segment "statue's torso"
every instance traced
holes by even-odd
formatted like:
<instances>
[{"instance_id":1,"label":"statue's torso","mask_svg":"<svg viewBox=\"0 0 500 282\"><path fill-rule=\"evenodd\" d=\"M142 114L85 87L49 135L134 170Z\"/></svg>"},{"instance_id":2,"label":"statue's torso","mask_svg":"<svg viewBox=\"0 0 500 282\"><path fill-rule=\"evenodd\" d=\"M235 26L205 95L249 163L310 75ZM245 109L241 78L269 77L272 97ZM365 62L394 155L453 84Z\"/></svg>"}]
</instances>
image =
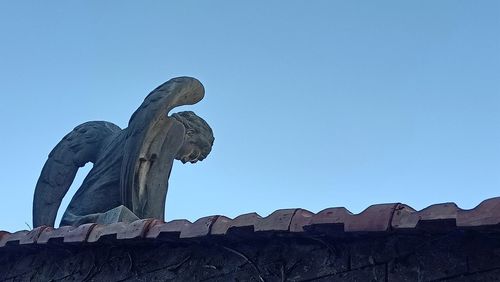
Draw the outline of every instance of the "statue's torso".
<instances>
[{"instance_id":1,"label":"statue's torso","mask_svg":"<svg viewBox=\"0 0 500 282\"><path fill-rule=\"evenodd\" d=\"M102 213L121 205L120 194L120 173L123 156L123 145L125 141L126 133L126 129L110 137L108 143L103 147L102 152L89 173L85 178L82 184L73 197L69 205L62 218L61 225L74 225L74 221L79 220L78 217L86 216L89 220L79 219L84 221L91 222L94 217L91 215ZM86 222L79 222L81 224Z\"/></svg>"}]
</instances>

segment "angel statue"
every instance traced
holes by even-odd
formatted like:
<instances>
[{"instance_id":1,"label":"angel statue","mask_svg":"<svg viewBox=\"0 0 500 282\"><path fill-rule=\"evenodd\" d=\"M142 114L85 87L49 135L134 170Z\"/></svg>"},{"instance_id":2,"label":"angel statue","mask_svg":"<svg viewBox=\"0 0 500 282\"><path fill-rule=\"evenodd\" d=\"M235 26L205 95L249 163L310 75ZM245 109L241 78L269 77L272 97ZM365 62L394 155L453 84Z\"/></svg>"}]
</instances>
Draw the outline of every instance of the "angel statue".
<instances>
[{"instance_id":1,"label":"angel statue","mask_svg":"<svg viewBox=\"0 0 500 282\"><path fill-rule=\"evenodd\" d=\"M90 161L94 165L72 199L62 218L60 226L67 225L77 226L86 223L95 223L106 224L116 222L129 222L144 218L164 219L165 203L168 186L168 182L174 159L179 160L183 163L195 163L206 158L210 152L214 141L212 129L206 122L191 111L180 112L168 115L171 110L178 106L195 104L204 97L204 87L198 80L188 77L178 77L170 80L153 90L131 117L127 128L121 129L113 123L102 121L94 121L81 124L63 138L50 153L36 185L33 206L33 226L54 226L55 219L62 200L72 183L78 169Z\"/></svg>"}]
</instances>

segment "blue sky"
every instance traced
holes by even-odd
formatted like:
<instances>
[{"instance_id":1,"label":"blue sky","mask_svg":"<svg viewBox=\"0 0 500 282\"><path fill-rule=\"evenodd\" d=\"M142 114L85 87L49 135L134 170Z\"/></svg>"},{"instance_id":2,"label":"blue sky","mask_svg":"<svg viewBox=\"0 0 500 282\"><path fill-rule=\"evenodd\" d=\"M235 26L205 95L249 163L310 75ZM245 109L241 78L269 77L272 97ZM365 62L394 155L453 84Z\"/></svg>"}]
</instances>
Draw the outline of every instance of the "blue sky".
<instances>
[{"instance_id":1,"label":"blue sky","mask_svg":"<svg viewBox=\"0 0 500 282\"><path fill-rule=\"evenodd\" d=\"M195 165L175 164L170 180L166 214L168 220L182 218L193 220L207 215L222 214L231 217L254 211L264 216L277 209L301 207L316 212L329 207L343 206L356 213L375 203L402 202L418 209L440 202L456 202L461 208L472 208L485 199L500 195L500 2L496 1L213 1L148 1L140 3L133 1L0 1L0 129L3 133L0 143L0 215L0 229L12 231L27 228L25 221L31 225L31 209L34 186L49 152L63 136L78 124L92 120L108 120L123 128L149 91L170 78L185 75L198 78L205 85L206 97L199 104L178 110L193 110L208 121L214 130L216 141L209 159ZM91 164L80 170L70 193L74 193ZM68 194L61 209L62 213L70 198Z\"/></svg>"}]
</instances>

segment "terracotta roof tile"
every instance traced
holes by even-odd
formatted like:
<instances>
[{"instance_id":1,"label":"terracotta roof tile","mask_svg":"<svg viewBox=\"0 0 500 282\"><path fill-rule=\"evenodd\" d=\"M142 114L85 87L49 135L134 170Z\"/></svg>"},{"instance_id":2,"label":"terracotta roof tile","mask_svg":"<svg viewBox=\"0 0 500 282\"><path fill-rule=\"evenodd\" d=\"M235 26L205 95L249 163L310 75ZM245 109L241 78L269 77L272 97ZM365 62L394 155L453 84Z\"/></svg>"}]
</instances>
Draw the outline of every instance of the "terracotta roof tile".
<instances>
[{"instance_id":1,"label":"terracotta roof tile","mask_svg":"<svg viewBox=\"0 0 500 282\"><path fill-rule=\"evenodd\" d=\"M311 220L314 216L315 214L307 210L303 209L297 209L294 214L291 222L289 227L289 231L292 232L304 232L304 226L305 226L309 225Z\"/></svg>"},{"instance_id":2,"label":"terracotta roof tile","mask_svg":"<svg viewBox=\"0 0 500 282\"><path fill-rule=\"evenodd\" d=\"M10 243L19 243L19 240L25 236L28 232L29 231L24 230L23 231L19 231L12 233L5 232L8 234L5 234L4 232L4 236L1 238L0 243L0 247L3 247L9 244Z\"/></svg>"},{"instance_id":3,"label":"terracotta roof tile","mask_svg":"<svg viewBox=\"0 0 500 282\"><path fill-rule=\"evenodd\" d=\"M98 224L93 227L87 239L87 242L91 243L99 241L103 237L107 237L116 238L117 240L132 239L144 238L146 233L149 229L149 225L153 222L158 220L150 219L141 219L130 223L126 223L122 222L106 225L102 225Z\"/></svg>"},{"instance_id":4,"label":"terracotta roof tile","mask_svg":"<svg viewBox=\"0 0 500 282\"><path fill-rule=\"evenodd\" d=\"M370 206L359 214L354 215L351 212L344 208L332 208L326 209L313 216L310 222L311 226L325 224L338 225L339 227L343 227L343 232L381 232L391 230L391 222L393 213L399 204L379 204Z\"/></svg>"},{"instance_id":5,"label":"terracotta roof tile","mask_svg":"<svg viewBox=\"0 0 500 282\"><path fill-rule=\"evenodd\" d=\"M129 224L122 222L118 222L120 223L115 223L107 225L103 225L99 224L95 225L90 232L89 236L88 234L87 242L92 243L94 243L105 237L112 237L116 238L117 233L122 232L126 232L126 230L129 225Z\"/></svg>"},{"instance_id":6,"label":"terracotta roof tile","mask_svg":"<svg viewBox=\"0 0 500 282\"><path fill-rule=\"evenodd\" d=\"M182 230L188 225L193 224L186 220L174 220L166 223L159 223L151 226L146 234L146 238L152 239L156 239L162 237L178 238Z\"/></svg>"},{"instance_id":7,"label":"terracotta roof tile","mask_svg":"<svg viewBox=\"0 0 500 282\"><path fill-rule=\"evenodd\" d=\"M259 220L255 222L254 227L254 231L258 232L267 231L288 231L291 223L292 218L295 213L296 209L282 209L274 212L268 216Z\"/></svg>"},{"instance_id":8,"label":"terracotta roof tile","mask_svg":"<svg viewBox=\"0 0 500 282\"><path fill-rule=\"evenodd\" d=\"M12 245L17 244L24 245L37 243L36 242L40 234L46 227L47 226L40 226L30 231L26 231L26 230L16 232L11 234L7 236L4 236L0 242L0 247L2 247L6 245Z\"/></svg>"},{"instance_id":9,"label":"terracotta roof tile","mask_svg":"<svg viewBox=\"0 0 500 282\"><path fill-rule=\"evenodd\" d=\"M228 236L237 231L244 231L250 234L287 233L316 234L327 230L344 234L379 232L418 232L422 231L443 232L453 229L469 229L488 230L500 232L500 197L485 200L472 210L463 210L453 203L446 203L433 205L418 211L406 205L396 203L372 205L359 214L353 214L345 208L329 208L321 211L316 214L303 209L287 209L277 210L265 218L255 213L243 214L233 219L223 216L210 216L201 218L192 223L186 220L174 220L166 223L160 220L150 219L137 220L131 223L118 223L106 225L92 224L85 224L75 228L67 226L56 228L42 226L29 231L24 230L12 233L0 231L0 247L9 246L39 244L50 244L54 242L73 243L95 243L101 241L105 238L118 241L129 240L180 240L192 238L208 238L212 235L221 236Z\"/></svg>"},{"instance_id":10,"label":"terracotta roof tile","mask_svg":"<svg viewBox=\"0 0 500 282\"><path fill-rule=\"evenodd\" d=\"M118 238L116 239L135 239L144 238L146 233L149 229L150 224L154 222L157 224L161 224L157 221L159 220L151 219L141 219L143 220L138 220L131 223L123 230L117 233L116 237Z\"/></svg>"},{"instance_id":11,"label":"terracotta roof tile","mask_svg":"<svg viewBox=\"0 0 500 282\"><path fill-rule=\"evenodd\" d=\"M316 230L326 226L331 230L334 229L339 232L344 232L344 224L352 217L352 213L343 207L339 207L335 208L328 208L323 210L312 216L312 217L307 225L303 226L303 229L311 231L312 230Z\"/></svg>"},{"instance_id":12,"label":"terracotta roof tile","mask_svg":"<svg viewBox=\"0 0 500 282\"><path fill-rule=\"evenodd\" d=\"M47 244L50 240L54 240L58 239L61 241L63 241L65 237L69 234L69 232L75 229L75 227L71 226L64 226L55 229L51 227L44 228L36 242L38 244Z\"/></svg>"},{"instance_id":13,"label":"terracotta roof tile","mask_svg":"<svg viewBox=\"0 0 500 282\"><path fill-rule=\"evenodd\" d=\"M445 203L441 204L436 204L428 207L420 211L415 211L409 207L405 206L395 212L392 222L392 227L395 229L414 229L421 226L434 223L439 224L445 221L455 220L459 209L456 204L452 203Z\"/></svg>"},{"instance_id":14,"label":"terracotta roof tile","mask_svg":"<svg viewBox=\"0 0 500 282\"><path fill-rule=\"evenodd\" d=\"M457 226L462 227L474 227L481 226L496 225L500 224L500 196L495 198L487 199L481 203L475 208L471 210L459 210L457 216Z\"/></svg>"},{"instance_id":15,"label":"terracotta roof tile","mask_svg":"<svg viewBox=\"0 0 500 282\"><path fill-rule=\"evenodd\" d=\"M10 233L6 231L0 231L0 243L2 242L3 238L10 235Z\"/></svg>"},{"instance_id":16,"label":"terracotta roof tile","mask_svg":"<svg viewBox=\"0 0 500 282\"><path fill-rule=\"evenodd\" d=\"M205 236L209 234L210 234L210 230L215 221L217 220L218 216L207 216L209 217L204 217L199 219L193 223L187 225L182 229L180 233L179 238L192 238Z\"/></svg>"},{"instance_id":17,"label":"terracotta roof tile","mask_svg":"<svg viewBox=\"0 0 500 282\"><path fill-rule=\"evenodd\" d=\"M76 228L71 230L65 235L64 239L64 243L79 243L86 242L90 233L92 230L97 224L93 223L87 223L89 224L84 224L79 226Z\"/></svg>"},{"instance_id":18,"label":"terracotta roof tile","mask_svg":"<svg viewBox=\"0 0 500 282\"><path fill-rule=\"evenodd\" d=\"M251 228L252 232L254 231L254 227L256 223L262 219L262 217L256 213L247 213L249 214L244 214L237 217L233 219L223 216L219 216L215 223L213 225L211 231L211 235L225 235L228 233L233 232L237 230L241 230L243 228Z\"/></svg>"},{"instance_id":19,"label":"terracotta roof tile","mask_svg":"<svg viewBox=\"0 0 500 282\"><path fill-rule=\"evenodd\" d=\"M211 234L214 235L225 235L230 227L231 227L233 221L229 218L225 216L219 216L212 226L211 230Z\"/></svg>"}]
</instances>

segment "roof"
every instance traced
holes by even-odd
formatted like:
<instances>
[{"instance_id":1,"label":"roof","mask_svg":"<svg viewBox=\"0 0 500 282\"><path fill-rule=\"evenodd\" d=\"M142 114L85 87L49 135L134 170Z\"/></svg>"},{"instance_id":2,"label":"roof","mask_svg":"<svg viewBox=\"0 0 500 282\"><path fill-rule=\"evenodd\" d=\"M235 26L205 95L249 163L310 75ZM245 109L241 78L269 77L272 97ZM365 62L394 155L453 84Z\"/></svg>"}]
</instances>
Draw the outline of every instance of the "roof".
<instances>
[{"instance_id":1,"label":"roof","mask_svg":"<svg viewBox=\"0 0 500 282\"><path fill-rule=\"evenodd\" d=\"M359 214L353 214L345 208L327 208L315 214L304 209L280 209L266 217L262 217L255 213L244 214L232 219L219 215L204 217L199 219L192 223L186 220L174 220L166 223L155 219L144 219L129 223L118 223L106 225L92 224L85 224L78 227L65 226L58 228L42 226L29 231L25 230L12 233L0 230L0 248L8 246L43 245L55 242L66 244L98 243L106 239L114 241L141 240L147 242L166 239L183 241L189 239L202 238L207 239L220 236L229 238L238 231L245 231L251 236L274 234L305 235L326 234L343 235L390 234L400 232L447 232L451 230L475 230L500 232L500 197L496 197L484 201L475 208L468 210L461 209L454 203L435 204L419 211L415 210L406 204L394 203L372 205Z\"/></svg>"}]
</instances>

